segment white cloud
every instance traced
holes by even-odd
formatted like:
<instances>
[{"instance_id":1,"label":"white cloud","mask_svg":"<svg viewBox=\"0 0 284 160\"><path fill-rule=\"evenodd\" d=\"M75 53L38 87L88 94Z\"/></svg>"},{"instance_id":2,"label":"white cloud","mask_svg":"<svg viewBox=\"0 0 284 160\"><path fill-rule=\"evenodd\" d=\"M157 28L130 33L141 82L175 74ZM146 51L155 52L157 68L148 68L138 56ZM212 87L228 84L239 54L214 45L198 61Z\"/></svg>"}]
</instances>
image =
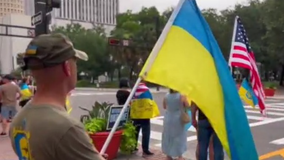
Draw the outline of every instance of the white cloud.
<instances>
[{"instance_id":1,"label":"white cloud","mask_svg":"<svg viewBox=\"0 0 284 160\"><path fill-rule=\"evenodd\" d=\"M162 11L172 6L175 6L178 2L178 0L120 0L120 12L123 12L129 9L129 10L133 10L135 12L139 11L142 7L143 6L148 7L155 6L160 11ZM227 7L233 6L237 3L242 3L247 1L245 0L197 0L197 2L199 6L201 9L208 8L215 8L220 9L218 10L229 8Z\"/></svg>"}]
</instances>

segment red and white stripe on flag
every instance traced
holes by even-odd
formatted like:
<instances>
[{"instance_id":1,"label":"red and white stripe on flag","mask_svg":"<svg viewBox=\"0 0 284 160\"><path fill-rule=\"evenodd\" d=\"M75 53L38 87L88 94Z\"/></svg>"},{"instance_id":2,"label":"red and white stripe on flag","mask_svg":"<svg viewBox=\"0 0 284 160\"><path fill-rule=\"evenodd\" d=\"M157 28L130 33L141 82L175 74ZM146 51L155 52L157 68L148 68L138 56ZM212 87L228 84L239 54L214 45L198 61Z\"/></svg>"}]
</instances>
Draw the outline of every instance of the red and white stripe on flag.
<instances>
[{"instance_id":1,"label":"red and white stripe on flag","mask_svg":"<svg viewBox=\"0 0 284 160\"><path fill-rule=\"evenodd\" d=\"M249 46L249 41L246 32L242 23L239 17L236 17L235 22L232 45L231 51L229 59L229 66L232 67L238 67L248 69L250 72L250 80L252 87L253 90L255 94L258 99L259 107L262 113L264 114L265 106L265 101L264 103L265 96L263 88L261 81L256 63L255 57L250 45Z\"/></svg>"}]
</instances>

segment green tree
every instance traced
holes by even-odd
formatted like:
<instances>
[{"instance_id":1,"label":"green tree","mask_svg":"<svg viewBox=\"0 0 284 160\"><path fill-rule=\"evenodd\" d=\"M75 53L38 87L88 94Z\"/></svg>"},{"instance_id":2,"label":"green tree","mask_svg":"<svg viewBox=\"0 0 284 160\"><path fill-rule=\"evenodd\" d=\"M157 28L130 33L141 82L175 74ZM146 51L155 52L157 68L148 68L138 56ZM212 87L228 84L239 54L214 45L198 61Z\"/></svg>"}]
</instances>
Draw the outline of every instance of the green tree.
<instances>
[{"instance_id":1,"label":"green tree","mask_svg":"<svg viewBox=\"0 0 284 160\"><path fill-rule=\"evenodd\" d=\"M115 29L112 33L112 36L121 39L130 39L130 45L126 47L116 47L113 49L114 51L112 54L115 60L119 67L123 66L127 68L129 72L128 78L133 79L133 75L137 75L149 54L155 43L166 21L164 17L159 14L158 10L154 7L147 8L143 7L140 12L136 13L132 13L130 10L117 16L117 25ZM122 68L118 68L119 71ZM119 76L120 79L120 73Z\"/></svg>"},{"instance_id":2,"label":"green tree","mask_svg":"<svg viewBox=\"0 0 284 160\"><path fill-rule=\"evenodd\" d=\"M265 0L262 4L261 8L262 12L262 17L264 22L266 26L267 31L264 37L263 38L267 43L268 45L267 50L270 52L266 55L270 55L266 65L270 65L275 73L279 70L278 66L274 66L278 64L281 68L282 72L280 76L280 85L283 85L284 69L284 46L283 42L284 36L284 27L283 29L284 23L284 11L283 9L284 5L284 1L270 0Z\"/></svg>"},{"instance_id":3,"label":"green tree","mask_svg":"<svg viewBox=\"0 0 284 160\"><path fill-rule=\"evenodd\" d=\"M91 77L96 77L107 72L112 72L113 68L110 64L110 55L108 51L107 44L107 40L105 35L101 28L88 29L88 30L84 28L79 24L70 24L65 27L55 27L53 31L53 32L62 33L67 36L69 37L69 38L72 42L75 48L83 51L87 53L89 57L89 61L88 62L78 61L78 73L84 72L85 73Z\"/></svg>"}]
</instances>

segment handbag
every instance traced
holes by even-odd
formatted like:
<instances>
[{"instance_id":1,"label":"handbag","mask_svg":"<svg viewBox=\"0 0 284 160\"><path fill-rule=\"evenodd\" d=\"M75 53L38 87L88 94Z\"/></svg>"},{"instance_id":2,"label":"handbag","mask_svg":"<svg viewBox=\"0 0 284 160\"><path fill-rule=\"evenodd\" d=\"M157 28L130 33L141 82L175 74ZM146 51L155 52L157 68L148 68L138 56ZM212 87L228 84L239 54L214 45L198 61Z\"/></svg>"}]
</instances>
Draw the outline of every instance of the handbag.
<instances>
[{"instance_id":1,"label":"handbag","mask_svg":"<svg viewBox=\"0 0 284 160\"><path fill-rule=\"evenodd\" d=\"M190 116L188 114L185 109L185 105L183 103L183 106L181 108L181 115L180 119L181 117L181 122L184 124L186 124L190 122L191 122Z\"/></svg>"}]
</instances>

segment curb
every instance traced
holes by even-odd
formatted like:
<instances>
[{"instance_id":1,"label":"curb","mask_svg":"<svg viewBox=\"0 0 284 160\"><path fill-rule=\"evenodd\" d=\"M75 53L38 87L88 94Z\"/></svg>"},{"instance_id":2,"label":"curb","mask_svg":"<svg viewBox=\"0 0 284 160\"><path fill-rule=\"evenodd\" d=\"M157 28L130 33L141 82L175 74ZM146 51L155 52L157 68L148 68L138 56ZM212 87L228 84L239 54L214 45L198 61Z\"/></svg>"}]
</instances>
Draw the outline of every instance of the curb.
<instances>
[{"instance_id":1,"label":"curb","mask_svg":"<svg viewBox=\"0 0 284 160\"><path fill-rule=\"evenodd\" d=\"M74 91L99 91L112 92L116 92L116 91L120 89L118 88L89 88L78 87L74 89L76 90ZM156 88L150 88L150 91L154 93L165 93L168 91L165 89L161 89L158 91L157 92Z\"/></svg>"},{"instance_id":2,"label":"curb","mask_svg":"<svg viewBox=\"0 0 284 160\"><path fill-rule=\"evenodd\" d=\"M116 91L119 89L117 88L89 88L85 87L87 88L81 87L77 87L76 86L75 91Z\"/></svg>"}]
</instances>

